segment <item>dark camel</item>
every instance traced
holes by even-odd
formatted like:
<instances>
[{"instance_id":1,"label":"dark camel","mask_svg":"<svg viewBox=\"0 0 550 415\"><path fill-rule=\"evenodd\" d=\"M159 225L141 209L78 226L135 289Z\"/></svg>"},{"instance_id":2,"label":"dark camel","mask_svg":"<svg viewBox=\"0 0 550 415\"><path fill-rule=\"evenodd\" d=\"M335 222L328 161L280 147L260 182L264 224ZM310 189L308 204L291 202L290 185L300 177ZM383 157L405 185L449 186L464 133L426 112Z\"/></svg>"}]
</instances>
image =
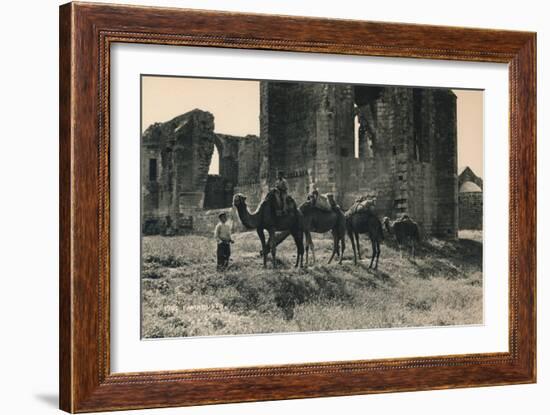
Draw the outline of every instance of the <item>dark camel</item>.
<instances>
[{"instance_id":1,"label":"dark camel","mask_svg":"<svg viewBox=\"0 0 550 415\"><path fill-rule=\"evenodd\" d=\"M388 233L394 233L401 254L401 246L409 244L411 249L412 256L414 257L415 255L416 244L420 241L420 235L419 228L416 222L406 216L401 219L391 222L388 217L384 217L384 225Z\"/></svg>"},{"instance_id":2,"label":"dark camel","mask_svg":"<svg viewBox=\"0 0 550 415\"><path fill-rule=\"evenodd\" d=\"M346 223L344 213L338 206L329 211L315 207L312 202L309 200L302 204L299 208L303 215L304 219L304 232L306 240L306 266L309 261L308 256L310 248L314 264L315 262L314 244L311 236L311 232L320 233L332 232L333 240L333 246L332 253L328 262L330 264L336 254L340 255L338 263L341 265L345 248Z\"/></svg>"},{"instance_id":3,"label":"dark camel","mask_svg":"<svg viewBox=\"0 0 550 415\"><path fill-rule=\"evenodd\" d=\"M303 229L306 240L306 265L309 264L309 249L313 258L313 263L315 263L315 247L311 236L311 232L319 233L332 232L332 254L328 261L329 265L337 254L339 258L338 263L341 264L346 246L346 219L342 210L338 205L329 210L315 207L310 198L300 205L299 209L303 216ZM286 231L275 236L275 244L278 245L286 239L290 232ZM270 244L267 244L267 250L269 251Z\"/></svg>"},{"instance_id":4,"label":"dark camel","mask_svg":"<svg viewBox=\"0 0 550 415\"><path fill-rule=\"evenodd\" d=\"M344 212L337 206L330 210L315 207L310 198L298 208L303 216L303 230L306 242L305 248L306 256L306 265L309 265L309 250L311 249L313 261L315 264L314 244L311 236L311 232L318 233L325 233L331 230L333 238L333 245L332 254L328 262L329 265L337 254L340 257L338 263L341 264L345 247L346 226ZM276 245L282 243L291 232L286 231L276 235ZM267 244L267 250L270 251L270 244Z\"/></svg>"},{"instance_id":5,"label":"dark camel","mask_svg":"<svg viewBox=\"0 0 550 415\"><path fill-rule=\"evenodd\" d=\"M374 269L377 269L380 253L380 243L384 238L383 233L382 224L376 215L369 209L352 213L352 208L346 212L346 224L347 230L352 246L354 254L354 263L357 264L357 256L361 261L361 254L359 242L359 234L363 233L367 233L371 241L372 249L372 254L369 268L373 268L373 264L375 260Z\"/></svg>"},{"instance_id":6,"label":"dark camel","mask_svg":"<svg viewBox=\"0 0 550 415\"><path fill-rule=\"evenodd\" d=\"M297 249L296 263L294 267L303 266L304 243L303 242L303 218L294 201L287 203L287 213L280 216L275 215L278 209L277 199L273 191L270 191L254 213L249 213L246 203L246 197L241 194L236 194L233 199L233 204L236 208L240 219L243 225L247 228L256 230L260 240L262 247L263 260L264 268L267 267L267 256L270 250L272 255L273 267L276 268L276 246L275 231L287 231L293 236ZM266 243L264 229L269 233L269 250Z\"/></svg>"}]
</instances>

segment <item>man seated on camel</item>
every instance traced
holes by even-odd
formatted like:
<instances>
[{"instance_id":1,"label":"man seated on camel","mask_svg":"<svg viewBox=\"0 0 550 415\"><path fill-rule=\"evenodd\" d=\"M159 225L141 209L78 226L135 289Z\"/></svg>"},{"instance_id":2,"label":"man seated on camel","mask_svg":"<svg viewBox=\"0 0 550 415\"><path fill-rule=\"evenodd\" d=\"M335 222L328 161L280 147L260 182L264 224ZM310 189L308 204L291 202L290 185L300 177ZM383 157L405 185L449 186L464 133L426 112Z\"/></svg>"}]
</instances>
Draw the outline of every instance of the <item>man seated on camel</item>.
<instances>
[{"instance_id":1,"label":"man seated on camel","mask_svg":"<svg viewBox=\"0 0 550 415\"><path fill-rule=\"evenodd\" d=\"M311 182L309 188L310 186L309 193L309 198L311 201L313 206L315 206L319 197L319 192L317 186L315 182Z\"/></svg>"},{"instance_id":2,"label":"man seated on camel","mask_svg":"<svg viewBox=\"0 0 550 415\"><path fill-rule=\"evenodd\" d=\"M276 190L277 188L277 193L279 200L279 206L281 207L281 211L276 214L279 216L287 213L287 200L288 184L286 180L282 171L278 171L277 178L275 185Z\"/></svg>"}]
</instances>

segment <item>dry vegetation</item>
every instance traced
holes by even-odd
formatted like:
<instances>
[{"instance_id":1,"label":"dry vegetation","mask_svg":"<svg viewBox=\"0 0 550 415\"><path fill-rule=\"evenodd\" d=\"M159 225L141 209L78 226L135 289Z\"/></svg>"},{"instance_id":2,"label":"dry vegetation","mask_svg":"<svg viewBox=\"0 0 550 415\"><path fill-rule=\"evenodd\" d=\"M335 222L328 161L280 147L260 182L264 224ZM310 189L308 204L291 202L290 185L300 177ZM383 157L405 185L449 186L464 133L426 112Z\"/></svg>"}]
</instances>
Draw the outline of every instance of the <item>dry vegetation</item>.
<instances>
[{"instance_id":1,"label":"dry vegetation","mask_svg":"<svg viewBox=\"0 0 550 415\"><path fill-rule=\"evenodd\" d=\"M198 235L171 237L150 236L143 239L142 324L143 337L150 338L284 332L473 324L482 323L482 253L481 232L462 232L458 241L425 240L415 258L400 254L391 240L383 244L378 271L368 270L368 260L364 258L358 266L353 265L349 245L343 264L325 265L330 253L331 242L327 237L316 235L317 265L294 270L295 248L290 238L278 248L278 268L264 270L259 255L259 243L256 233L236 234L230 267L223 273L216 272L215 243L212 238ZM370 243L362 236L363 255L370 253Z\"/></svg>"}]
</instances>

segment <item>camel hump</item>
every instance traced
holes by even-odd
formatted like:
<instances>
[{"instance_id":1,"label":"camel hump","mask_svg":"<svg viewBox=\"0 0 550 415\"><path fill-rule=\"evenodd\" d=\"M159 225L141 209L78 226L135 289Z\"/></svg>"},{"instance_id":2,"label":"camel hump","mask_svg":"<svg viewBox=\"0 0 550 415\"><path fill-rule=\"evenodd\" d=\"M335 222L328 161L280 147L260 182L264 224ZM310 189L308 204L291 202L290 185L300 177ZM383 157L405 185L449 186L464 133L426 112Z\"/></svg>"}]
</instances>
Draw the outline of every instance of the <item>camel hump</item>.
<instances>
[{"instance_id":1,"label":"camel hump","mask_svg":"<svg viewBox=\"0 0 550 415\"><path fill-rule=\"evenodd\" d=\"M374 213L373 209L373 205L371 205L367 203L354 203L350 209L346 212L348 215L359 214L372 214Z\"/></svg>"}]
</instances>

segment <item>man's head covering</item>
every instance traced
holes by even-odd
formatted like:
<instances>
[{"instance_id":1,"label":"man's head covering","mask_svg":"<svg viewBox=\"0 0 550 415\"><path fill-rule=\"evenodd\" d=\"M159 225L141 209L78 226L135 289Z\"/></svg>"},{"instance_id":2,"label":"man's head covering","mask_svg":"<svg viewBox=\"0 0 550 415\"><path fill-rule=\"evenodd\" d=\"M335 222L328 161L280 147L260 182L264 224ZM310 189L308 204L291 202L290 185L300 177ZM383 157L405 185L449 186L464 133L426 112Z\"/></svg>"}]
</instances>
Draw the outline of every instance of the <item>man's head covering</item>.
<instances>
[{"instance_id":1,"label":"man's head covering","mask_svg":"<svg viewBox=\"0 0 550 415\"><path fill-rule=\"evenodd\" d=\"M227 217L227 214L224 212L222 212L217 216L221 219L223 217Z\"/></svg>"}]
</instances>

